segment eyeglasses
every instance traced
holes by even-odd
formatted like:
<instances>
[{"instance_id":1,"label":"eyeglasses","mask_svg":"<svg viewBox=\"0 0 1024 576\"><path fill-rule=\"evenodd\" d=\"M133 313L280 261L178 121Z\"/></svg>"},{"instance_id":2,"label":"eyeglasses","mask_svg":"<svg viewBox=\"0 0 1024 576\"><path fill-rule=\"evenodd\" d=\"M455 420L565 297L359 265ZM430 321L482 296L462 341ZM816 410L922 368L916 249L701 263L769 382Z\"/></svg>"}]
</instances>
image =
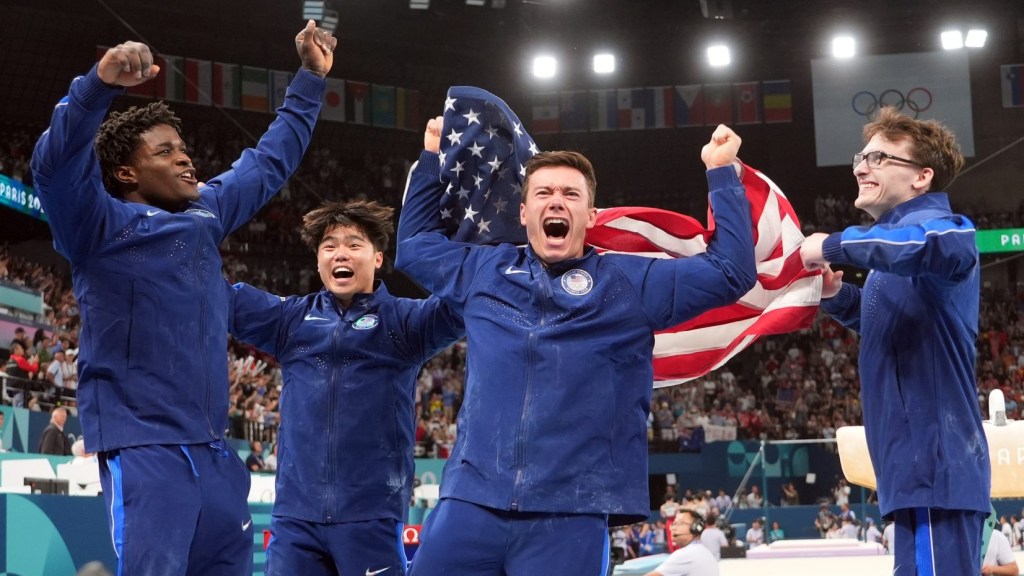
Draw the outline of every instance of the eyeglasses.
<instances>
[{"instance_id":1,"label":"eyeglasses","mask_svg":"<svg viewBox=\"0 0 1024 576\"><path fill-rule=\"evenodd\" d=\"M903 158L880 151L873 151L865 153L857 153L852 156L852 167L855 169L862 161L866 161L869 167L878 167L884 159L894 160L903 162L920 167L924 167L920 164L910 159Z\"/></svg>"}]
</instances>

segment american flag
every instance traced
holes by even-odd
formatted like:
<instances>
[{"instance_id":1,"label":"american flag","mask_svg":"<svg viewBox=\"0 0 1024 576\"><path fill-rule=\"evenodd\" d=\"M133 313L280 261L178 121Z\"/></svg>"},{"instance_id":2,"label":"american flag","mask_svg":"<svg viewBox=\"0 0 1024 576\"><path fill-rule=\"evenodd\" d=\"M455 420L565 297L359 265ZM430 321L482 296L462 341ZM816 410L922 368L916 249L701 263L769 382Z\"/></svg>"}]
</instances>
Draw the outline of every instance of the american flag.
<instances>
[{"instance_id":1,"label":"american flag","mask_svg":"<svg viewBox=\"0 0 1024 576\"><path fill-rule=\"evenodd\" d=\"M821 273L804 271L798 249L803 240L799 220L783 192L764 174L744 164L743 184L752 208L758 284L735 304L711 310L685 323L656 334L654 352L655 387L668 386L691 380L718 368L761 336L791 332L809 326L816 312L821 292ZM452 240L490 244L503 242L526 243L525 231L517 219L526 161L539 151L517 117L500 98L474 87L451 87L446 98L441 146L441 180L447 187L439 209ZM641 207L622 207L600 210L596 226L587 233L587 242L601 252L622 252L661 258L684 257L704 252L716 225L710 212L708 228L692 217L660 209Z\"/></svg>"},{"instance_id":2,"label":"american flag","mask_svg":"<svg viewBox=\"0 0 1024 576\"><path fill-rule=\"evenodd\" d=\"M441 171L440 180L446 185L439 209L450 239L483 244L513 243L525 244L527 234L519 221L519 205L522 199L522 183L526 161L539 151L514 112L499 98L484 90L473 87L458 86L449 88L443 115L444 121L440 152Z\"/></svg>"}]
</instances>

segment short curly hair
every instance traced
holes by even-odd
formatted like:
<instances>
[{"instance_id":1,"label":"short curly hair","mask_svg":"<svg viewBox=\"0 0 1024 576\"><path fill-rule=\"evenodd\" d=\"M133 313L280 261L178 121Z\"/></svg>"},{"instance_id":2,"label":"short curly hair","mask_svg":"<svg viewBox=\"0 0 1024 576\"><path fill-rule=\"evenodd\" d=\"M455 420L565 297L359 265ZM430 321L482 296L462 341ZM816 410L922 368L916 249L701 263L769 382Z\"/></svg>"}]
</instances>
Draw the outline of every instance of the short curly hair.
<instances>
[{"instance_id":1,"label":"short curly hair","mask_svg":"<svg viewBox=\"0 0 1024 576\"><path fill-rule=\"evenodd\" d=\"M895 107L885 105L863 130L863 137L865 144L877 135L894 144L909 139L911 159L923 166L931 168L934 173L929 191L945 191L965 165L965 160L957 143L953 132L946 126L935 120L917 120L899 112Z\"/></svg>"},{"instance_id":2,"label":"short curly hair","mask_svg":"<svg viewBox=\"0 0 1024 576\"><path fill-rule=\"evenodd\" d=\"M104 185L111 194L118 197L122 196L121 183L113 176L116 167L128 164L131 155L139 145L139 136L157 125L169 125L180 134L182 130L182 122L164 101L156 101L143 106L134 106L123 112L112 112L107 120L100 127L95 144L95 148L99 159Z\"/></svg>"},{"instance_id":3,"label":"short curly hair","mask_svg":"<svg viewBox=\"0 0 1024 576\"><path fill-rule=\"evenodd\" d=\"M359 200L350 202L328 201L304 215L301 236L302 242L316 253L320 244L327 232L338 226L358 228L365 233L377 252L385 252L388 248L390 235L394 232L393 214L394 208L372 201Z\"/></svg>"}]
</instances>

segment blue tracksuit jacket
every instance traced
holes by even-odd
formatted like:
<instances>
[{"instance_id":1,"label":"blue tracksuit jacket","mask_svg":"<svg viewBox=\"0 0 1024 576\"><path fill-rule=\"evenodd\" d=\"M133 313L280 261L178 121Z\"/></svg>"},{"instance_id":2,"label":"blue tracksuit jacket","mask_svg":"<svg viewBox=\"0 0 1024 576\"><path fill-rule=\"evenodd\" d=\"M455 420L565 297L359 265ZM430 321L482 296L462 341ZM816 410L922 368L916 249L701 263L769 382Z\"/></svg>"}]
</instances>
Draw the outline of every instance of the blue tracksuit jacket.
<instances>
[{"instance_id":1,"label":"blue tracksuit jacket","mask_svg":"<svg viewBox=\"0 0 1024 576\"><path fill-rule=\"evenodd\" d=\"M230 170L210 180L200 191L200 199L178 214L114 198L105 191L93 142L110 104L124 90L104 85L94 69L73 81L68 95L56 105L50 127L37 143L31 163L35 184L52 229L56 249L71 262L74 292L81 310L78 403L87 451L94 452L141 445L201 443L224 437L228 414L227 341L227 295L223 285L219 244L233 231L249 220L281 187L301 161L319 114L325 81L301 69L288 89L284 106L255 149L245 150Z\"/></svg>"},{"instance_id":2,"label":"blue tracksuit jacket","mask_svg":"<svg viewBox=\"0 0 1024 576\"><path fill-rule=\"evenodd\" d=\"M373 294L357 294L347 310L340 310L333 295L325 290L307 296L282 298L241 283L231 287L231 334L276 356L282 367L284 383L280 404L280 424L274 514L317 523L355 522L377 519L405 520L415 475L413 452L415 437L414 385L422 364L462 336L462 324L441 301L433 297L421 300L392 297L381 282Z\"/></svg>"},{"instance_id":3,"label":"blue tracksuit jacket","mask_svg":"<svg viewBox=\"0 0 1024 576\"><path fill-rule=\"evenodd\" d=\"M498 509L540 512L609 514L610 523L635 522L648 516L647 425L653 378L653 331L676 325L711 308L733 303L753 287L756 277L749 203L732 167L708 171L717 229L706 254L681 259L656 259L625 255L599 255L589 248L582 257L544 267L531 248L509 245L477 246L447 240L437 208L443 190L438 180L438 156L425 151L412 173L400 221L397 266L451 306L464 318L468 338L467 379L464 401L458 417L458 439L444 471L441 495Z\"/></svg>"},{"instance_id":4,"label":"blue tracksuit jacket","mask_svg":"<svg viewBox=\"0 0 1024 576\"><path fill-rule=\"evenodd\" d=\"M978 404L975 371L975 342L978 331L980 269L973 222L951 212L946 193L927 193L893 207L869 227L852 227L827 237L823 249L827 262L871 269L863 289L845 282L837 296L822 302L822 307L842 324L861 333L859 361L862 406L869 451L878 481L879 508L883 515L898 509L922 507L988 512L990 505L990 462Z\"/></svg>"}]
</instances>

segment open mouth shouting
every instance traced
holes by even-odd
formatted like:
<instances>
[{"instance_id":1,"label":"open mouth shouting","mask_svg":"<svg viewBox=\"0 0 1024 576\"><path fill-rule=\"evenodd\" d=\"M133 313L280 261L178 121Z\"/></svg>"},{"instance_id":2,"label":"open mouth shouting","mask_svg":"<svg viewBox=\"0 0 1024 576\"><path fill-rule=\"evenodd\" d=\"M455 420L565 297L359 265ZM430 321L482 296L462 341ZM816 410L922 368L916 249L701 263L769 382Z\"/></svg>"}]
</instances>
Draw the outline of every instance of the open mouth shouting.
<instances>
[{"instance_id":1,"label":"open mouth shouting","mask_svg":"<svg viewBox=\"0 0 1024 576\"><path fill-rule=\"evenodd\" d=\"M332 277L337 280L344 280L352 278L354 275L354 270L347 266L335 266L331 271Z\"/></svg>"},{"instance_id":2,"label":"open mouth shouting","mask_svg":"<svg viewBox=\"0 0 1024 576\"><path fill-rule=\"evenodd\" d=\"M568 234L570 229L568 221L564 218L558 217L550 217L544 219L542 226L545 235L550 239L564 239Z\"/></svg>"}]
</instances>

